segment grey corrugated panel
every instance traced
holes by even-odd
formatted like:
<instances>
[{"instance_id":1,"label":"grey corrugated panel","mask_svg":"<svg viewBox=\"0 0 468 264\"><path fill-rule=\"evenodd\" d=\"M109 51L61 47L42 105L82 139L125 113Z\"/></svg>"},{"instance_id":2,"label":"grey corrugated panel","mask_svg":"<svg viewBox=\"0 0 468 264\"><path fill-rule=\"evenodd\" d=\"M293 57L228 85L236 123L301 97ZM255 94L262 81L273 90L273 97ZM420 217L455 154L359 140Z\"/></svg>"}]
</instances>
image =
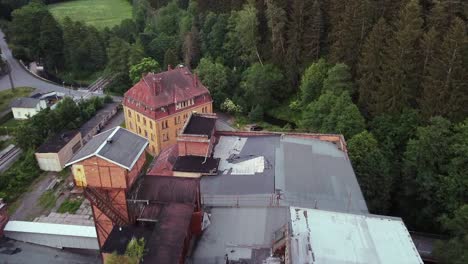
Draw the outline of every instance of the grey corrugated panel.
<instances>
[{"instance_id":1,"label":"grey corrugated panel","mask_svg":"<svg viewBox=\"0 0 468 264\"><path fill-rule=\"evenodd\" d=\"M94 154L114 130L115 129L112 129L105 131L95 136L82 147L73 157L68 163L69 164L74 162L87 156Z\"/></svg>"},{"instance_id":2,"label":"grey corrugated panel","mask_svg":"<svg viewBox=\"0 0 468 264\"><path fill-rule=\"evenodd\" d=\"M204 232L199 241L193 255L193 260L195 264L207 264L218 263L217 260L222 259L227 252L227 248L235 248L235 247L247 249L254 248L271 248L274 232L287 223L289 217L288 208L280 207L272 208L265 207L261 208L213 208L211 212L211 223Z\"/></svg>"},{"instance_id":3,"label":"grey corrugated panel","mask_svg":"<svg viewBox=\"0 0 468 264\"><path fill-rule=\"evenodd\" d=\"M11 103L11 107L22 108L36 108L40 101L40 99L24 97L20 98L18 98L12 101L14 102Z\"/></svg>"}]
</instances>

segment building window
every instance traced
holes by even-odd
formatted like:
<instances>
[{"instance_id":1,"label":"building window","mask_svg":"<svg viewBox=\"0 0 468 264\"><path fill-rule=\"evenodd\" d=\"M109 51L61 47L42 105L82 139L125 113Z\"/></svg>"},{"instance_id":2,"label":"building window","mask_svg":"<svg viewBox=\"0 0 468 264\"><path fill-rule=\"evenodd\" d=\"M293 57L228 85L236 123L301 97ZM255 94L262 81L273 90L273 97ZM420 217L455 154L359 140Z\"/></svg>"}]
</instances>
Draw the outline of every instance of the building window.
<instances>
[{"instance_id":1,"label":"building window","mask_svg":"<svg viewBox=\"0 0 468 264\"><path fill-rule=\"evenodd\" d=\"M129 123L130 125L130 129L133 130L133 125L130 121Z\"/></svg>"},{"instance_id":2,"label":"building window","mask_svg":"<svg viewBox=\"0 0 468 264\"><path fill-rule=\"evenodd\" d=\"M153 129L153 122L151 121L149 121L150 127L150 129Z\"/></svg>"},{"instance_id":3,"label":"building window","mask_svg":"<svg viewBox=\"0 0 468 264\"><path fill-rule=\"evenodd\" d=\"M144 131L145 137L146 138L148 138L148 134L146 130Z\"/></svg>"},{"instance_id":4,"label":"building window","mask_svg":"<svg viewBox=\"0 0 468 264\"><path fill-rule=\"evenodd\" d=\"M140 122L140 116L141 115L137 114L137 121Z\"/></svg>"},{"instance_id":5,"label":"building window","mask_svg":"<svg viewBox=\"0 0 468 264\"><path fill-rule=\"evenodd\" d=\"M128 112L128 117L131 117L131 111L129 109L128 111L127 114Z\"/></svg>"},{"instance_id":6,"label":"building window","mask_svg":"<svg viewBox=\"0 0 468 264\"><path fill-rule=\"evenodd\" d=\"M146 127L146 119L147 118L143 117L143 123Z\"/></svg>"},{"instance_id":7,"label":"building window","mask_svg":"<svg viewBox=\"0 0 468 264\"><path fill-rule=\"evenodd\" d=\"M142 128L138 127L138 133L141 134L142 134L141 129Z\"/></svg>"},{"instance_id":8,"label":"building window","mask_svg":"<svg viewBox=\"0 0 468 264\"><path fill-rule=\"evenodd\" d=\"M163 121L162 122L162 129L167 129L168 127L168 122L169 121L165 120Z\"/></svg>"},{"instance_id":9,"label":"building window","mask_svg":"<svg viewBox=\"0 0 468 264\"><path fill-rule=\"evenodd\" d=\"M175 125L182 123L181 122L180 118L181 120L180 116L178 116L174 118L175 120Z\"/></svg>"},{"instance_id":10,"label":"building window","mask_svg":"<svg viewBox=\"0 0 468 264\"><path fill-rule=\"evenodd\" d=\"M169 139L169 138L167 133L163 133L163 141L168 141Z\"/></svg>"},{"instance_id":11,"label":"building window","mask_svg":"<svg viewBox=\"0 0 468 264\"><path fill-rule=\"evenodd\" d=\"M151 140L154 141L154 134L151 133Z\"/></svg>"}]
</instances>

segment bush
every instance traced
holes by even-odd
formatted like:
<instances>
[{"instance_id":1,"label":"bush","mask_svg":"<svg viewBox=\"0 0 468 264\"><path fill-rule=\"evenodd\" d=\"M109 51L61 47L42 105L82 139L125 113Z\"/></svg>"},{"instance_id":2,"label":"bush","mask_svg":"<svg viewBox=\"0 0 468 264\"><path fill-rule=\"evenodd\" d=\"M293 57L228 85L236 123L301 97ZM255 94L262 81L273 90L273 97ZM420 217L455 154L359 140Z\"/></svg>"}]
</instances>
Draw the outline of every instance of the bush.
<instances>
[{"instance_id":1,"label":"bush","mask_svg":"<svg viewBox=\"0 0 468 264\"><path fill-rule=\"evenodd\" d=\"M227 112L231 114L238 114L242 112L242 107L238 105L235 104L231 99L227 98L226 99L221 105L221 110Z\"/></svg>"}]
</instances>

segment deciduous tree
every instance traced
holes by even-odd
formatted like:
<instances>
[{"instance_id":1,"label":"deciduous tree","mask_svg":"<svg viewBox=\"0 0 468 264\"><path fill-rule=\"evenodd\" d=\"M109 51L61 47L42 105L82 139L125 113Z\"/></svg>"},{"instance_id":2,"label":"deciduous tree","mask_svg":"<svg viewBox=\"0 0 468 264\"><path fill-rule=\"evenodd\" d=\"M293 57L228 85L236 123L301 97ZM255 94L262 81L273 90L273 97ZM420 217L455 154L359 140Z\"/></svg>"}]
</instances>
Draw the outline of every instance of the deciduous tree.
<instances>
[{"instance_id":1,"label":"deciduous tree","mask_svg":"<svg viewBox=\"0 0 468 264\"><path fill-rule=\"evenodd\" d=\"M377 141L371 133L367 131L364 131L352 137L348 142L348 152L360 186L370 211L373 213L382 214L387 214L391 204L391 197L393 181L390 171L390 164L382 152Z\"/></svg>"},{"instance_id":2,"label":"deciduous tree","mask_svg":"<svg viewBox=\"0 0 468 264\"><path fill-rule=\"evenodd\" d=\"M129 74L130 79L132 80L133 84L137 83L141 78L143 74L145 74L151 72L158 73L161 69L159 63L155 60L151 58L146 57L141 60L141 62L130 67Z\"/></svg>"}]
</instances>

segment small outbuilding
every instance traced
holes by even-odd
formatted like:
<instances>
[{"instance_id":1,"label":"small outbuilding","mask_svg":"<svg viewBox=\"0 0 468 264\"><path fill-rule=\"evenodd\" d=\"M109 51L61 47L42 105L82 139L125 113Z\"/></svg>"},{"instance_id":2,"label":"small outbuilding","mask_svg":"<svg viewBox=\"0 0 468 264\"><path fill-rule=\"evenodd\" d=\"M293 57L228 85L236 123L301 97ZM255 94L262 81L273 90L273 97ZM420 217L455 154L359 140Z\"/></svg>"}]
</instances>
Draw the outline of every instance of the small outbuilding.
<instances>
[{"instance_id":1,"label":"small outbuilding","mask_svg":"<svg viewBox=\"0 0 468 264\"><path fill-rule=\"evenodd\" d=\"M40 146L35 154L37 161L41 170L48 171L61 171L65 166L65 165L82 146L82 139L81 134L78 130L74 130L56 134L56 135L50 138L44 143Z\"/></svg>"}]
</instances>

